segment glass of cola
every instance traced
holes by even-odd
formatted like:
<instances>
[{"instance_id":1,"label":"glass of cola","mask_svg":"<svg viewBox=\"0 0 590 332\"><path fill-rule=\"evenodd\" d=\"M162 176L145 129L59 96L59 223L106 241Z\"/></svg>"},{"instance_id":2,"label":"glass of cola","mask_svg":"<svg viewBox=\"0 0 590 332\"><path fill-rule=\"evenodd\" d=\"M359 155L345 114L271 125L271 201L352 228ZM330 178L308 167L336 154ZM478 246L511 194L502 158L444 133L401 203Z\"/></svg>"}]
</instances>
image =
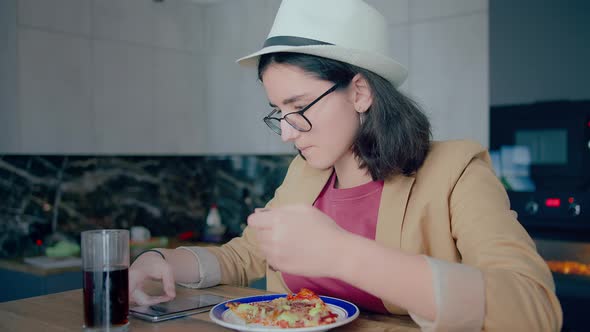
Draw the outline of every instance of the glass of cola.
<instances>
[{"instance_id":1,"label":"glass of cola","mask_svg":"<svg viewBox=\"0 0 590 332\"><path fill-rule=\"evenodd\" d=\"M93 332L111 331L115 332L128 331L128 317L129 305L128 286L129 250L129 231L120 229L86 231L81 233L81 242L83 271L84 331Z\"/></svg>"}]
</instances>

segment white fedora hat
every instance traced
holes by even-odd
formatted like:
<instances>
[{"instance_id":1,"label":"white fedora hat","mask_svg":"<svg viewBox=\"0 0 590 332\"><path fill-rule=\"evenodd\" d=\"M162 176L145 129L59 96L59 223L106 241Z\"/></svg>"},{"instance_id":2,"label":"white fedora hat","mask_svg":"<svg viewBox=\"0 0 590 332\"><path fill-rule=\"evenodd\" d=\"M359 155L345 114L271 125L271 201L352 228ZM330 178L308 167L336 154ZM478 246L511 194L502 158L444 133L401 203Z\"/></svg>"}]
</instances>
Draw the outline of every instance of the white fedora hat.
<instances>
[{"instance_id":1,"label":"white fedora hat","mask_svg":"<svg viewBox=\"0 0 590 332\"><path fill-rule=\"evenodd\" d=\"M351 64L371 71L383 77L397 87L403 83L407 76L407 70L399 63L386 55L389 51L387 21L377 10L361 0L283 0L278 11L270 32L261 50L237 60L240 65L247 66L257 66L260 55L279 52L291 52L308 54L336 60Z\"/></svg>"}]
</instances>

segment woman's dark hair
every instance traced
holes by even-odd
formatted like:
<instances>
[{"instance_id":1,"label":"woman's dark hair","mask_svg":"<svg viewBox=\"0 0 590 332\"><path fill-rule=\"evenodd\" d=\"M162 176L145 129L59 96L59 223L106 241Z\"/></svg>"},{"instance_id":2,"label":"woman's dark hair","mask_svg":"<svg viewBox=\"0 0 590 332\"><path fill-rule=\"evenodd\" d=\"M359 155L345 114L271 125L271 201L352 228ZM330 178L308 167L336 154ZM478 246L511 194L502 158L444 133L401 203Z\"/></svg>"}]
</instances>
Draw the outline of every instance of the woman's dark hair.
<instances>
[{"instance_id":1,"label":"woman's dark hair","mask_svg":"<svg viewBox=\"0 0 590 332\"><path fill-rule=\"evenodd\" d=\"M384 180L399 173L409 175L417 171L421 166L425 159L430 147L431 137L431 130L429 120L420 109L416 103L396 89L389 81L370 71L339 61L306 54L279 52L260 56L258 68L258 77L262 81L262 75L269 65L275 63L295 66L321 80L330 81L342 88L347 87L356 74L361 74L367 81L370 86L373 96L373 101L356 136L353 147L353 153L360 159L360 168L366 168L374 180Z\"/></svg>"}]
</instances>

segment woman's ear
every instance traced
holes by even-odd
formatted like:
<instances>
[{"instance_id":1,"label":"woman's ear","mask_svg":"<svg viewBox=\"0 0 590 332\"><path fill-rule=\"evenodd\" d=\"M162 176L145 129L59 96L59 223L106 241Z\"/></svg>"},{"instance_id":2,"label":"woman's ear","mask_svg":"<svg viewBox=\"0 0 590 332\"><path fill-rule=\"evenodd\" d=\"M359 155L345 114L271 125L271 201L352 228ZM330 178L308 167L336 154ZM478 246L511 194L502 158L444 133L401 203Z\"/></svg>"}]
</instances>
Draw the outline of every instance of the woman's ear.
<instances>
[{"instance_id":1,"label":"woman's ear","mask_svg":"<svg viewBox=\"0 0 590 332\"><path fill-rule=\"evenodd\" d=\"M351 92L352 94L354 107L357 112L362 113L366 112L372 105L373 99L372 91L368 82L364 76L360 74L356 74L351 81L350 85L352 90Z\"/></svg>"}]
</instances>

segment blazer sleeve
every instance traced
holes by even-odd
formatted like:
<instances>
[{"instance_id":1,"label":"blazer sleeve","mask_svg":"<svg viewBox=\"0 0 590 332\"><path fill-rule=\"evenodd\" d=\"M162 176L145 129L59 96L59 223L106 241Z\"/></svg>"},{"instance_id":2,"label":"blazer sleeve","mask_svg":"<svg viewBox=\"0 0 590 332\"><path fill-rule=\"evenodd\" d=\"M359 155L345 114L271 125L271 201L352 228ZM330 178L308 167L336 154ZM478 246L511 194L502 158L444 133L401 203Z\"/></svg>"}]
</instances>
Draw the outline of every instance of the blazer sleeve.
<instances>
[{"instance_id":1,"label":"blazer sleeve","mask_svg":"<svg viewBox=\"0 0 590 332\"><path fill-rule=\"evenodd\" d=\"M546 263L537 252L535 244L516 218L516 213L510 210L510 204L505 190L491 167L488 152L481 152L469 162L453 187L450 197L451 230L462 259L462 263L478 268L482 272L485 286L485 306L484 331L560 331L562 323L562 311L555 293L554 281Z\"/></svg>"}]
</instances>

